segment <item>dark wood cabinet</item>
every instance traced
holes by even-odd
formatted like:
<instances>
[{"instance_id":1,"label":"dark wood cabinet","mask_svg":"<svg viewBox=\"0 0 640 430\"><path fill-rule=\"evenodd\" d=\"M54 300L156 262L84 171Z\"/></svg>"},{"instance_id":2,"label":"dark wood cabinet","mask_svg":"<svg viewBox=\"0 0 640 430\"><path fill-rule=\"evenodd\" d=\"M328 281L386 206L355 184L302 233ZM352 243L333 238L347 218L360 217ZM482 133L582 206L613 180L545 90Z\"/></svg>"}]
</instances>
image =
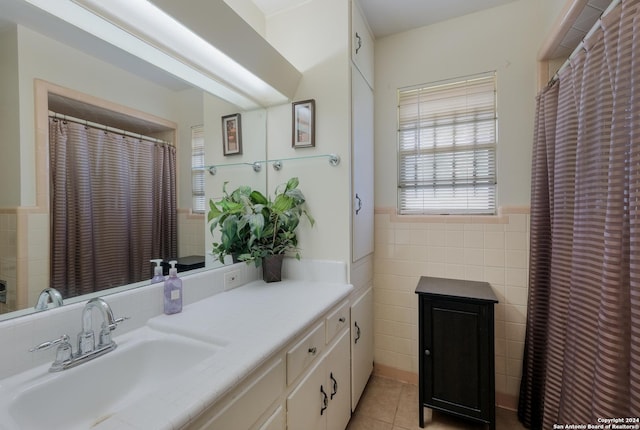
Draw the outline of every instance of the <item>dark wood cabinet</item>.
<instances>
[{"instance_id":1,"label":"dark wood cabinet","mask_svg":"<svg viewBox=\"0 0 640 430\"><path fill-rule=\"evenodd\" d=\"M419 425L424 428L424 407L460 416L472 420L488 424L490 429L495 429L495 379L494 348L494 305L498 300L487 282L480 282L428 277L421 277L416 290L419 303Z\"/></svg>"}]
</instances>

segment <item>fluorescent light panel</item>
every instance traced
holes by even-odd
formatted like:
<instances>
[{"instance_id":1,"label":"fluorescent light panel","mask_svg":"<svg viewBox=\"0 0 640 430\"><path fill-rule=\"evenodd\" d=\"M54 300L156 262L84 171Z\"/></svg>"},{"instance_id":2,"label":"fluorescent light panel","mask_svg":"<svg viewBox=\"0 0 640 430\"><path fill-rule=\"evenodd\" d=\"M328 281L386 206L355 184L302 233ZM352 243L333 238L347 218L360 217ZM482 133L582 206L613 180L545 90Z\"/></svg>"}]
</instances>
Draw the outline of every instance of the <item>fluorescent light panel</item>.
<instances>
[{"instance_id":1,"label":"fluorescent light panel","mask_svg":"<svg viewBox=\"0 0 640 430\"><path fill-rule=\"evenodd\" d=\"M241 91L267 104L282 103L286 102L287 98L234 60L149 1L145 0L110 0L106 2L102 0L73 0L77 3L101 15L106 19L115 21L114 24L121 26L147 42L174 56L183 59L188 63L195 66L205 73L209 73L237 88Z\"/></svg>"},{"instance_id":2,"label":"fluorescent light panel","mask_svg":"<svg viewBox=\"0 0 640 430\"><path fill-rule=\"evenodd\" d=\"M52 2L51 0L23 0L28 3L77 27L147 62L160 68L185 81L244 109L253 109L260 106L255 101L222 83L192 66L188 65L108 21L69 0ZM169 37L171 33L167 33L165 37ZM149 2L143 2L152 6Z\"/></svg>"}]
</instances>

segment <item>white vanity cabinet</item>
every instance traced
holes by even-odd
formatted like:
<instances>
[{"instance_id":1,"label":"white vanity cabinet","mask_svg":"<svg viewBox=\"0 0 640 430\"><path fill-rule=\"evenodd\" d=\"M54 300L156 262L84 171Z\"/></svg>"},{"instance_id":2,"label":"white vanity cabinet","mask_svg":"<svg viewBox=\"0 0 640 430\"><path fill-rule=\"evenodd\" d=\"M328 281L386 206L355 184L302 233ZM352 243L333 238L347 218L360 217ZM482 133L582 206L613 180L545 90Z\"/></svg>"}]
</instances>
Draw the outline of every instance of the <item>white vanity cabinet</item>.
<instances>
[{"instance_id":1,"label":"white vanity cabinet","mask_svg":"<svg viewBox=\"0 0 640 430\"><path fill-rule=\"evenodd\" d=\"M373 369L373 292L372 288L368 288L363 294L354 301L350 308L351 316L351 374L352 392L351 405L353 411L356 407Z\"/></svg>"},{"instance_id":2,"label":"white vanity cabinet","mask_svg":"<svg viewBox=\"0 0 640 430\"><path fill-rule=\"evenodd\" d=\"M282 406L278 406L278 408L268 417L266 421L260 424L258 430L286 430L286 412Z\"/></svg>"},{"instance_id":3,"label":"white vanity cabinet","mask_svg":"<svg viewBox=\"0 0 640 430\"><path fill-rule=\"evenodd\" d=\"M302 333L275 354L221 399L209 408L186 428L190 429L215 430L222 429L255 430L312 430L345 430L351 415L350 346L350 302L345 300L330 309L314 322Z\"/></svg>"},{"instance_id":4,"label":"white vanity cabinet","mask_svg":"<svg viewBox=\"0 0 640 430\"><path fill-rule=\"evenodd\" d=\"M350 395L349 366L349 333L345 330L323 358L315 364L287 398L287 430L345 430L351 415L349 399Z\"/></svg>"},{"instance_id":5,"label":"white vanity cabinet","mask_svg":"<svg viewBox=\"0 0 640 430\"><path fill-rule=\"evenodd\" d=\"M285 362L281 353L278 357L264 365L248 378L246 383L241 384L237 387L221 401L216 403L206 411L194 422L189 425L189 429L215 430L220 429L251 429L263 427L267 429L278 429L278 421L271 416L256 424L259 419L273 404L279 400L285 388Z\"/></svg>"}]
</instances>

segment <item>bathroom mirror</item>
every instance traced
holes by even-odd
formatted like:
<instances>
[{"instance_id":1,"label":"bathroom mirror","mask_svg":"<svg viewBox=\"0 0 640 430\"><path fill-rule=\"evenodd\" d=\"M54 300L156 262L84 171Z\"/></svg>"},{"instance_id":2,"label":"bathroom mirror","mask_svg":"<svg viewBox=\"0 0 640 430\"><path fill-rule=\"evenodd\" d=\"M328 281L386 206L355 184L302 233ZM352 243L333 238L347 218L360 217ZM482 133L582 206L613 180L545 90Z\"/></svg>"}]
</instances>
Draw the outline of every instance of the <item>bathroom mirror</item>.
<instances>
[{"instance_id":1,"label":"bathroom mirror","mask_svg":"<svg viewBox=\"0 0 640 430\"><path fill-rule=\"evenodd\" d=\"M220 166L215 176L205 172L205 199L220 197L224 182L230 182L229 187L246 184L258 189L266 190L265 172L255 172L250 165L253 161L266 159L266 109L245 111L208 93L188 85L165 72L90 36L76 38L78 29L70 29L59 21L46 23L41 12L33 19L27 15L29 8L7 15L5 7L0 7L0 92L0 139L3 156L0 162L0 290L0 320L30 314L40 291L48 286L49 246L49 218L47 198L42 198L43 189L48 186L48 166L41 161L48 159L37 143L44 133L36 127L35 79L40 80L138 112L143 112L176 124L177 166L178 256L203 255L207 258L205 270L218 266L206 252L210 249L212 239L205 224L206 214L192 214L191 127L204 124L205 144L205 164L234 164L228 167ZM231 156L223 156L221 117L237 113L242 117L243 153ZM9 308L3 301L15 300L16 290L21 286L26 288L26 305L19 309ZM144 281L101 291L98 295L149 284ZM83 296L71 299L65 298L65 303L87 299ZM118 270L111 266L102 270Z\"/></svg>"}]
</instances>

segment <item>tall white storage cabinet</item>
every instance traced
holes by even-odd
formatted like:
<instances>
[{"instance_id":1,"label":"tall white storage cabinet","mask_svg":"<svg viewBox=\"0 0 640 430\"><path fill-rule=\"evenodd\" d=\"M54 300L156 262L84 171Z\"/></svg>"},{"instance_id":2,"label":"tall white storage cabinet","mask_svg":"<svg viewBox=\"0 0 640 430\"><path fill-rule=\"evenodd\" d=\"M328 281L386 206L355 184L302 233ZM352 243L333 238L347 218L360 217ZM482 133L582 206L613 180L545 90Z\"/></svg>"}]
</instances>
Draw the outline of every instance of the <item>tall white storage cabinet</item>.
<instances>
[{"instance_id":1,"label":"tall white storage cabinet","mask_svg":"<svg viewBox=\"0 0 640 430\"><path fill-rule=\"evenodd\" d=\"M352 108L352 240L352 260L355 262L368 255L372 254L374 249L374 138L373 131L374 109L373 82L373 66L374 52L373 39L357 1L353 0L351 6L352 21L351 54L352 61L351 74Z\"/></svg>"},{"instance_id":2,"label":"tall white storage cabinet","mask_svg":"<svg viewBox=\"0 0 640 430\"><path fill-rule=\"evenodd\" d=\"M373 140L373 92L356 67L352 65L352 140L353 162L352 179L353 183L352 232L352 257L354 262L372 253L374 249L374 198L373 175L374 171Z\"/></svg>"},{"instance_id":3,"label":"tall white storage cabinet","mask_svg":"<svg viewBox=\"0 0 640 430\"><path fill-rule=\"evenodd\" d=\"M364 389L373 370L373 301L372 288L373 270L372 257L374 249L374 70L374 39L357 0L351 0L351 94L352 160L352 214L351 218L352 244L352 281L358 290L350 307L351 327L351 410L355 410Z\"/></svg>"}]
</instances>

